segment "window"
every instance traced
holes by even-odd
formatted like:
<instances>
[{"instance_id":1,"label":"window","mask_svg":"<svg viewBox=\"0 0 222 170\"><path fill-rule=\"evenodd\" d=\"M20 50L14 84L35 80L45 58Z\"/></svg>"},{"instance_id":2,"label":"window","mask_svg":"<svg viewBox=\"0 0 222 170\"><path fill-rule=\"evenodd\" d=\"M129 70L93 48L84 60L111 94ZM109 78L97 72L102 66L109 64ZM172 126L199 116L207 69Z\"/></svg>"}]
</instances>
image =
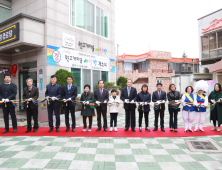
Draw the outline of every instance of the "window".
<instances>
[{"instance_id":1,"label":"window","mask_svg":"<svg viewBox=\"0 0 222 170\"><path fill-rule=\"evenodd\" d=\"M148 68L148 62L143 62L141 63L140 64L140 69L143 70L147 70Z\"/></svg>"},{"instance_id":2,"label":"window","mask_svg":"<svg viewBox=\"0 0 222 170\"><path fill-rule=\"evenodd\" d=\"M209 41L208 36L204 36L201 38L202 42L202 51L208 51L209 49Z\"/></svg>"},{"instance_id":3,"label":"window","mask_svg":"<svg viewBox=\"0 0 222 170\"><path fill-rule=\"evenodd\" d=\"M76 84L77 86L78 94L81 94L81 69L77 68L71 68L71 71L75 79Z\"/></svg>"},{"instance_id":4,"label":"window","mask_svg":"<svg viewBox=\"0 0 222 170\"><path fill-rule=\"evenodd\" d=\"M129 70L127 71L132 70L132 63L124 63L124 68L125 72L127 70Z\"/></svg>"},{"instance_id":5,"label":"window","mask_svg":"<svg viewBox=\"0 0 222 170\"><path fill-rule=\"evenodd\" d=\"M157 84L160 83L162 84L162 80L157 80Z\"/></svg>"},{"instance_id":6,"label":"window","mask_svg":"<svg viewBox=\"0 0 222 170\"><path fill-rule=\"evenodd\" d=\"M108 73L109 72L105 71L100 72L102 73L102 79L104 82L108 82Z\"/></svg>"},{"instance_id":7,"label":"window","mask_svg":"<svg viewBox=\"0 0 222 170\"><path fill-rule=\"evenodd\" d=\"M10 18L11 16L11 9L5 6L1 5L0 6L0 23Z\"/></svg>"},{"instance_id":8,"label":"window","mask_svg":"<svg viewBox=\"0 0 222 170\"><path fill-rule=\"evenodd\" d=\"M91 86L90 92L92 90L91 81L91 70L89 69L82 69L82 73L83 77L82 75L83 81L82 80L83 85L82 88L83 86L83 91L81 92L84 92L84 87L87 83L88 84Z\"/></svg>"},{"instance_id":9,"label":"window","mask_svg":"<svg viewBox=\"0 0 222 170\"><path fill-rule=\"evenodd\" d=\"M139 68L139 64L138 63L134 63L134 70L138 70Z\"/></svg>"},{"instance_id":10,"label":"window","mask_svg":"<svg viewBox=\"0 0 222 170\"><path fill-rule=\"evenodd\" d=\"M217 48L216 43L216 33L213 33L215 34L211 34L209 37L210 49L210 50L215 49Z\"/></svg>"},{"instance_id":11,"label":"window","mask_svg":"<svg viewBox=\"0 0 222 170\"><path fill-rule=\"evenodd\" d=\"M222 48L222 32L218 32L218 48Z\"/></svg>"},{"instance_id":12,"label":"window","mask_svg":"<svg viewBox=\"0 0 222 170\"><path fill-rule=\"evenodd\" d=\"M87 0L71 0L71 22L70 20L71 25L88 31L104 37L108 38L108 12L97 6L91 2Z\"/></svg>"},{"instance_id":13,"label":"window","mask_svg":"<svg viewBox=\"0 0 222 170\"><path fill-rule=\"evenodd\" d=\"M100 71L96 70L92 70L93 74L93 83L92 90L90 91L94 91L96 89L95 86L98 85L98 81L102 78L100 78L101 76L100 75Z\"/></svg>"}]
</instances>

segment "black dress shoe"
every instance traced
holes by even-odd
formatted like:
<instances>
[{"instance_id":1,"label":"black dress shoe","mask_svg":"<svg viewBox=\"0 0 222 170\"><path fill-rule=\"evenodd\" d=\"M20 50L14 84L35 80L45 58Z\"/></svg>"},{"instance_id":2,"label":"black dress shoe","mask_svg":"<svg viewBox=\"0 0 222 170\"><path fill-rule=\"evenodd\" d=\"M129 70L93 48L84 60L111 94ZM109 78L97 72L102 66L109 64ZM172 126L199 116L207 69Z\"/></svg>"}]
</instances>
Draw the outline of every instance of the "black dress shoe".
<instances>
[{"instance_id":1,"label":"black dress shoe","mask_svg":"<svg viewBox=\"0 0 222 170\"><path fill-rule=\"evenodd\" d=\"M125 131L128 131L129 128L125 128L124 132Z\"/></svg>"},{"instance_id":2,"label":"black dress shoe","mask_svg":"<svg viewBox=\"0 0 222 170\"><path fill-rule=\"evenodd\" d=\"M50 128L48 132L52 132L53 130L53 128Z\"/></svg>"},{"instance_id":3,"label":"black dress shoe","mask_svg":"<svg viewBox=\"0 0 222 170\"><path fill-rule=\"evenodd\" d=\"M153 130L153 131L157 131L158 129L156 126Z\"/></svg>"},{"instance_id":4,"label":"black dress shoe","mask_svg":"<svg viewBox=\"0 0 222 170\"><path fill-rule=\"evenodd\" d=\"M16 133L17 131L17 129L15 129L14 128L13 133Z\"/></svg>"},{"instance_id":5,"label":"black dress shoe","mask_svg":"<svg viewBox=\"0 0 222 170\"><path fill-rule=\"evenodd\" d=\"M163 128L161 128L161 131L165 132L165 129Z\"/></svg>"},{"instance_id":6,"label":"black dress shoe","mask_svg":"<svg viewBox=\"0 0 222 170\"><path fill-rule=\"evenodd\" d=\"M139 131L142 132L142 128L139 128Z\"/></svg>"},{"instance_id":7,"label":"black dress shoe","mask_svg":"<svg viewBox=\"0 0 222 170\"><path fill-rule=\"evenodd\" d=\"M135 132L136 132L135 128L133 128L132 131Z\"/></svg>"},{"instance_id":8,"label":"black dress shoe","mask_svg":"<svg viewBox=\"0 0 222 170\"><path fill-rule=\"evenodd\" d=\"M67 132L71 129L67 128L66 131Z\"/></svg>"},{"instance_id":9,"label":"black dress shoe","mask_svg":"<svg viewBox=\"0 0 222 170\"><path fill-rule=\"evenodd\" d=\"M37 132L37 129L34 129L33 132Z\"/></svg>"},{"instance_id":10,"label":"black dress shoe","mask_svg":"<svg viewBox=\"0 0 222 170\"><path fill-rule=\"evenodd\" d=\"M103 128L105 129L103 130L107 132L107 128Z\"/></svg>"},{"instance_id":11,"label":"black dress shoe","mask_svg":"<svg viewBox=\"0 0 222 170\"><path fill-rule=\"evenodd\" d=\"M175 132L177 132L177 129L174 129Z\"/></svg>"},{"instance_id":12,"label":"black dress shoe","mask_svg":"<svg viewBox=\"0 0 222 170\"><path fill-rule=\"evenodd\" d=\"M193 132L193 130L191 129L188 130L191 132Z\"/></svg>"},{"instance_id":13,"label":"black dress shoe","mask_svg":"<svg viewBox=\"0 0 222 170\"><path fill-rule=\"evenodd\" d=\"M57 127L56 132L59 132L59 128L58 129Z\"/></svg>"},{"instance_id":14,"label":"black dress shoe","mask_svg":"<svg viewBox=\"0 0 222 170\"><path fill-rule=\"evenodd\" d=\"M174 131L172 129L169 131Z\"/></svg>"},{"instance_id":15,"label":"black dress shoe","mask_svg":"<svg viewBox=\"0 0 222 170\"><path fill-rule=\"evenodd\" d=\"M26 133L28 133L32 130L26 130L25 134Z\"/></svg>"},{"instance_id":16,"label":"black dress shoe","mask_svg":"<svg viewBox=\"0 0 222 170\"><path fill-rule=\"evenodd\" d=\"M100 131L101 129L102 128L97 128L96 132L97 131Z\"/></svg>"},{"instance_id":17,"label":"black dress shoe","mask_svg":"<svg viewBox=\"0 0 222 170\"><path fill-rule=\"evenodd\" d=\"M5 130L1 133L3 134L9 132L9 130Z\"/></svg>"},{"instance_id":18,"label":"black dress shoe","mask_svg":"<svg viewBox=\"0 0 222 170\"><path fill-rule=\"evenodd\" d=\"M75 132L75 128L74 129L73 127L72 132Z\"/></svg>"}]
</instances>

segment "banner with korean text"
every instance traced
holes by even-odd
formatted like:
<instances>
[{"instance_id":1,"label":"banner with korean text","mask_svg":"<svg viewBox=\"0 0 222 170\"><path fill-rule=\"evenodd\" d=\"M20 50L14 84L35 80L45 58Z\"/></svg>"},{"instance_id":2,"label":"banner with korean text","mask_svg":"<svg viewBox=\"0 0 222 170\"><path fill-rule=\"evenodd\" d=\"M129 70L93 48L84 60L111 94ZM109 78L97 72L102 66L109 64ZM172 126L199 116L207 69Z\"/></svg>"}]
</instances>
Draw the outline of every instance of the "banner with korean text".
<instances>
[{"instance_id":1,"label":"banner with korean text","mask_svg":"<svg viewBox=\"0 0 222 170\"><path fill-rule=\"evenodd\" d=\"M113 59L108 58L85 53L69 49L65 48L57 47L49 45L47 45L47 65L51 65L69 67L76 68L91 69L95 70L106 71L115 72L115 60Z\"/></svg>"}]
</instances>

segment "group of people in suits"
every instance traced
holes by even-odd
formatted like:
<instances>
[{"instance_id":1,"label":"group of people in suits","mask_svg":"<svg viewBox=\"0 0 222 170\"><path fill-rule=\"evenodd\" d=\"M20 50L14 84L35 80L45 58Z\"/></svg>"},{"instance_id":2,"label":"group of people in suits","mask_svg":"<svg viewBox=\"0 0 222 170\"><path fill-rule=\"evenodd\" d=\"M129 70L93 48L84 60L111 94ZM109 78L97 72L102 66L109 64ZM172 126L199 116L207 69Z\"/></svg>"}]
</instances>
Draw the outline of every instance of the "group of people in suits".
<instances>
[{"instance_id":1,"label":"group of people in suits","mask_svg":"<svg viewBox=\"0 0 222 170\"><path fill-rule=\"evenodd\" d=\"M222 123L222 89L219 83L215 84L213 92L209 96L205 93L208 91L208 86L206 82L202 81L197 82L196 86L195 93L193 87L189 86L185 88L186 93L181 97L180 92L176 90L175 84L170 84L168 93L162 90L162 84L160 83L156 84L157 90L151 95L148 91L148 87L145 83L141 88L141 91L137 94L136 88L132 87L132 80L128 79L127 82L127 87L123 88L120 97L118 97L116 88L111 90L111 94L109 97L109 91L104 88L104 81L99 79L98 84L99 88L92 93L90 91L90 85L86 84L84 87L84 91L81 95L80 102L82 106L81 110L81 114L83 117L83 131L87 131L87 116L89 119L88 131L91 131L93 117L95 114L95 107L96 105L97 119L97 125L98 127L96 131L99 131L103 128L106 132L108 127L107 122L107 106L109 106L110 120L110 131L118 131L117 126L117 118L119 111L120 105L123 101L125 112L125 131L131 130L135 132L136 122L136 102L139 103L138 111L139 115L138 124L139 122L139 131L142 132L142 120L144 114L145 122L145 130L150 132L149 123L149 118L150 106L151 100L154 104L154 113L155 115L153 132L158 130L158 120L160 116L160 125L161 131L165 132L164 125L164 118L165 104L168 99L168 108L170 117L169 122L170 131L174 131L177 132L177 117L181 107L175 107L174 103L181 103L183 111L182 115L184 123L185 131L193 132L192 127L192 123L195 122L195 127L194 131L198 130L203 131L203 125L206 119L206 109L208 106L208 101L211 105L210 120L212 120L214 126L212 130L220 131L220 126ZM69 113L71 113L72 123L72 132L75 132L76 123L75 114L75 105L77 94L77 86L72 84L73 79L72 76L67 76L67 84L62 88L57 82L57 75L51 75L51 83L46 86L45 97L47 101L49 128L49 132L52 132L54 127L53 122L53 111L55 114L56 122L55 124L56 132L59 132L60 122L60 111L61 101L62 99L65 112L66 133L70 130ZM11 115L13 131L13 133L17 133L17 121L15 111L15 107L11 101L16 99L17 91L17 86L11 82L11 76L4 74L4 82L0 87L0 100L6 104L3 108L5 130L1 133L5 133L9 132L9 114ZM37 132L38 128L38 105L33 102L38 100L39 95L39 91L37 87L33 86L33 80L30 78L26 80L27 86L23 91L23 99L28 101L25 107L27 115L27 128L26 133L31 132L29 131ZM31 120L33 116L34 126L32 126ZM216 128L216 121L218 121L218 128ZM101 120L101 119L103 119L103 126Z\"/></svg>"}]
</instances>

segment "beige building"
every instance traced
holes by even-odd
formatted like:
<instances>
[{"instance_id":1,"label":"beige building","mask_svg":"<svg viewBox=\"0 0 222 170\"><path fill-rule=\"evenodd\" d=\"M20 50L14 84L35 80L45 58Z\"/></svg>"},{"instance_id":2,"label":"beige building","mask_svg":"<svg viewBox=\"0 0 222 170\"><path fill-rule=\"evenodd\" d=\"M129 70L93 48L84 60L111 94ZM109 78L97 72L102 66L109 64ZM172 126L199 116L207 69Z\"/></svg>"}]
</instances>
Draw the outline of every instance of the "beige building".
<instances>
[{"instance_id":1,"label":"beige building","mask_svg":"<svg viewBox=\"0 0 222 170\"><path fill-rule=\"evenodd\" d=\"M18 85L18 90L17 99L22 99L23 88L26 86L25 80L30 77L34 79L34 85L40 88L40 98L44 96L46 86L50 81L50 76L60 69L65 69L73 73L78 87L78 94L82 93L84 84L90 84L93 90L98 80L103 79L104 81L115 82L115 30L115 0L0 0L0 83L4 83L3 78L6 73L12 74L12 82ZM15 69L15 76L13 76L13 69L11 73L10 68Z\"/></svg>"}]
</instances>

